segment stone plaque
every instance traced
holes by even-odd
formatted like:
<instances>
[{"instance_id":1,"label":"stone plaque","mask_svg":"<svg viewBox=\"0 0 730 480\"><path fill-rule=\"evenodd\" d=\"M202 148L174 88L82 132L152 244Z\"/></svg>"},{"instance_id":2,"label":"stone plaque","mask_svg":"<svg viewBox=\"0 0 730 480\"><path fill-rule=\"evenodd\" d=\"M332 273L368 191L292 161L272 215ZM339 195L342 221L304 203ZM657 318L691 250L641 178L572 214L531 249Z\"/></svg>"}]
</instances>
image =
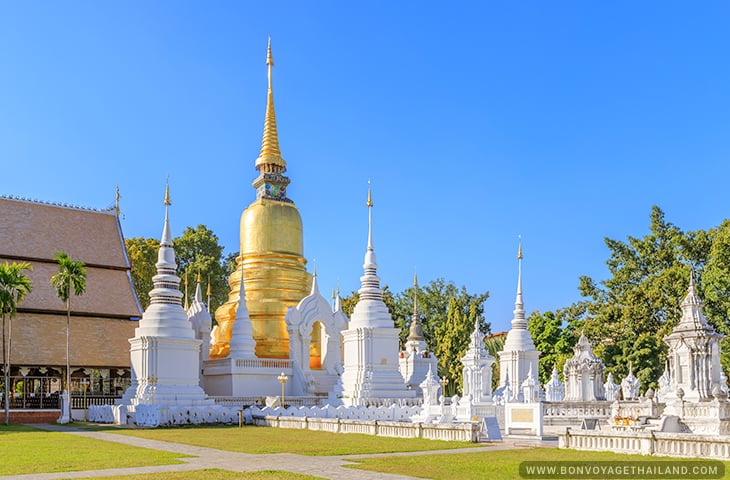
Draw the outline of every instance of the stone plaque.
<instances>
[{"instance_id":1,"label":"stone plaque","mask_svg":"<svg viewBox=\"0 0 730 480\"><path fill-rule=\"evenodd\" d=\"M533 423L533 409L523 408L513 408L511 411L511 416L512 422L527 423Z\"/></svg>"}]
</instances>

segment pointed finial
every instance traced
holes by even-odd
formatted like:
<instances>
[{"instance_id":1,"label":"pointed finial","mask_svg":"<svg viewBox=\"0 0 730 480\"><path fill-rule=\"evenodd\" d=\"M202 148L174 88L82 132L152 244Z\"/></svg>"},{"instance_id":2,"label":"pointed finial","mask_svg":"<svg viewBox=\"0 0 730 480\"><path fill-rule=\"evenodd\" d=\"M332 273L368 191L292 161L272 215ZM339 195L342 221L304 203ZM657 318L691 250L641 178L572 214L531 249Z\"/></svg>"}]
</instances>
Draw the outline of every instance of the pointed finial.
<instances>
[{"instance_id":1,"label":"pointed finial","mask_svg":"<svg viewBox=\"0 0 730 480\"><path fill-rule=\"evenodd\" d=\"M197 276L197 283L201 283L201 272L199 268Z\"/></svg>"},{"instance_id":2,"label":"pointed finial","mask_svg":"<svg viewBox=\"0 0 730 480\"><path fill-rule=\"evenodd\" d=\"M416 289L418 288L418 284L417 275L415 271L414 272L414 282L413 284Z\"/></svg>"},{"instance_id":3,"label":"pointed finial","mask_svg":"<svg viewBox=\"0 0 730 480\"><path fill-rule=\"evenodd\" d=\"M169 190L169 182L170 181L166 182L165 193L165 197L163 203L166 206L170 206L171 204Z\"/></svg>"},{"instance_id":4,"label":"pointed finial","mask_svg":"<svg viewBox=\"0 0 730 480\"><path fill-rule=\"evenodd\" d=\"M372 210L373 204L370 184L372 184L368 178L368 193L366 205L368 208L369 225L368 232L368 251L374 251L373 245L372 238Z\"/></svg>"},{"instance_id":5,"label":"pointed finial","mask_svg":"<svg viewBox=\"0 0 730 480\"><path fill-rule=\"evenodd\" d=\"M521 239L521 235L518 235L519 241L518 248L518 252L517 257L519 260L523 259L522 246Z\"/></svg>"},{"instance_id":6,"label":"pointed finial","mask_svg":"<svg viewBox=\"0 0 730 480\"><path fill-rule=\"evenodd\" d=\"M335 289L333 288L332 287L331 296L332 301L336 300L335 299Z\"/></svg>"},{"instance_id":7,"label":"pointed finial","mask_svg":"<svg viewBox=\"0 0 730 480\"><path fill-rule=\"evenodd\" d=\"M120 214L120 200L121 198L119 185L116 186L115 205L115 209L118 217Z\"/></svg>"},{"instance_id":8,"label":"pointed finial","mask_svg":"<svg viewBox=\"0 0 730 480\"><path fill-rule=\"evenodd\" d=\"M316 263L316 259L317 258L313 259L313 277L317 277L317 270Z\"/></svg>"},{"instance_id":9,"label":"pointed finial","mask_svg":"<svg viewBox=\"0 0 730 480\"><path fill-rule=\"evenodd\" d=\"M271 37L269 34L268 38L267 55L267 57L266 64L270 66L274 66L274 62L272 53L271 44Z\"/></svg>"}]
</instances>

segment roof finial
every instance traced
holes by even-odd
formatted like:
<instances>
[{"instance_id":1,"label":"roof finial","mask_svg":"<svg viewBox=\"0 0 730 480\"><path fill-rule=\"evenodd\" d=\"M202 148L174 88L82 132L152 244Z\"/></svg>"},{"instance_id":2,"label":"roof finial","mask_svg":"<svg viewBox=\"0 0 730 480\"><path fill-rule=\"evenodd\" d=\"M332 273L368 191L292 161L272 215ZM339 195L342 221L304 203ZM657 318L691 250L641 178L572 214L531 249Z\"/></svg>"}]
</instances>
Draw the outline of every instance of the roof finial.
<instances>
[{"instance_id":1,"label":"roof finial","mask_svg":"<svg viewBox=\"0 0 730 480\"><path fill-rule=\"evenodd\" d=\"M518 252L517 257L520 261L523 257L522 250L521 235L518 235L519 242L518 245Z\"/></svg>"},{"instance_id":2,"label":"roof finial","mask_svg":"<svg viewBox=\"0 0 730 480\"><path fill-rule=\"evenodd\" d=\"M313 277L316 277L317 275L316 259L317 258L313 259Z\"/></svg>"},{"instance_id":3,"label":"roof finial","mask_svg":"<svg viewBox=\"0 0 730 480\"><path fill-rule=\"evenodd\" d=\"M121 198L119 185L116 186L115 205L115 210L118 217L120 214L120 200Z\"/></svg>"}]
</instances>

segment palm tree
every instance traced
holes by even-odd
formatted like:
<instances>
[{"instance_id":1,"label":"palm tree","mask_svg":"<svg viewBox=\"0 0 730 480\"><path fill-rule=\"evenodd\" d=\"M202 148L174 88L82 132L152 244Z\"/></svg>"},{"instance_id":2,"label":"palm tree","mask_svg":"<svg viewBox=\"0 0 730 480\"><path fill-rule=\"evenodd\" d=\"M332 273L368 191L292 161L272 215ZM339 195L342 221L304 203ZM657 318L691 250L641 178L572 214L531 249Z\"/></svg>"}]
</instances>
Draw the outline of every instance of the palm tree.
<instances>
[{"instance_id":1,"label":"palm tree","mask_svg":"<svg viewBox=\"0 0 730 480\"><path fill-rule=\"evenodd\" d=\"M66 376L65 387L67 395L66 400L68 409L64 410L70 414L70 398L71 394L70 387L70 313L71 309L70 302L70 293L73 288L74 295L78 296L82 294L86 291L86 271L85 264L80 261L75 261L64 252L60 251L53 258L59 263L59 272L50 278L51 285L55 288L57 296L66 303L67 314L66 337Z\"/></svg>"},{"instance_id":2,"label":"palm tree","mask_svg":"<svg viewBox=\"0 0 730 480\"><path fill-rule=\"evenodd\" d=\"M0 310L2 314L4 378L4 398L5 424L9 424L9 397L10 381L9 377L10 363L11 333L12 335L12 319L16 312L16 307L32 289L32 284L22 271L27 270L32 270L30 264L23 262L10 264L6 263L0 265ZM5 324L6 314L9 318L8 339L8 345L6 351L6 343Z\"/></svg>"}]
</instances>

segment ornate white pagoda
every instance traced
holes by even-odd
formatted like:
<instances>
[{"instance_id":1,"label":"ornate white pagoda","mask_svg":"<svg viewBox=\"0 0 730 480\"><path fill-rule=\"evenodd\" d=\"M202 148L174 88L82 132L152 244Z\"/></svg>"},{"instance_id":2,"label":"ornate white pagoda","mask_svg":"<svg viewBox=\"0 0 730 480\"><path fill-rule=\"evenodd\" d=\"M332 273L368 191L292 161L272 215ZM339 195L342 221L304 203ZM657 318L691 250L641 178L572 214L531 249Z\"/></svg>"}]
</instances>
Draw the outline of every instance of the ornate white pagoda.
<instances>
[{"instance_id":1,"label":"ornate white pagoda","mask_svg":"<svg viewBox=\"0 0 730 480\"><path fill-rule=\"evenodd\" d=\"M667 369L669 380L663 399L666 403L664 415L676 415L694 433L730 434L730 406L727 399L727 387L720 364L720 342L724 336L716 331L707 322L702 310L703 303L696 291L693 271L686 296L681 304L682 316L679 323L664 340L669 348Z\"/></svg>"},{"instance_id":2,"label":"ornate white pagoda","mask_svg":"<svg viewBox=\"0 0 730 480\"><path fill-rule=\"evenodd\" d=\"M163 232L156 267L158 272L153 278L153 288L150 293L150 304L135 330L135 338L129 339L132 375L133 380L121 401L133 412L138 405L173 406L200 406L213 404L199 384L199 373L201 340L196 337L196 333L181 304L182 294L179 289L180 279L176 273L177 267L169 224L170 188L166 188L164 203L166 207Z\"/></svg>"},{"instance_id":3,"label":"ornate white pagoda","mask_svg":"<svg viewBox=\"0 0 730 480\"><path fill-rule=\"evenodd\" d=\"M415 390L408 390L399 369L399 329L395 328L393 320L383 300L383 293L377 273L377 266L372 237L372 197L369 188L367 203L369 218L368 245L364 260L364 274L361 278L361 287L358 292L359 300L352 315L348 329L342 332L344 344L344 371L342 375L342 400L345 405L358 405L385 400L415 398Z\"/></svg>"},{"instance_id":4,"label":"ornate white pagoda","mask_svg":"<svg viewBox=\"0 0 730 480\"><path fill-rule=\"evenodd\" d=\"M535 349L534 343L528 328L524 306L522 290L521 267L523 256L521 242L518 249L518 280L517 291L511 329L508 333L503 349L499 354L500 358L500 383L499 394L503 390L505 383L509 382L510 390L516 394L521 401L522 394L521 385L527 378L530 371L538 372L540 352Z\"/></svg>"},{"instance_id":5,"label":"ornate white pagoda","mask_svg":"<svg viewBox=\"0 0 730 480\"><path fill-rule=\"evenodd\" d=\"M565 384L565 401L575 401L584 402L606 400L604 388L604 366L601 360L596 357L592 350L592 346L582 332L579 339L574 348L574 356L566 361L563 371Z\"/></svg>"},{"instance_id":6,"label":"ornate white pagoda","mask_svg":"<svg viewBox=\"0 0 730 480\"><path fill-rule=\"evenodd\" d=\"M467 352L461 359L463 366L463 384L462 397L471 399L471 404L491 403L492 399L492 366L494 362L494 358L488 353L484 345L483 336L479 329L479 319L477 318L474 327Z\"/></svg>"}]
</instances>

